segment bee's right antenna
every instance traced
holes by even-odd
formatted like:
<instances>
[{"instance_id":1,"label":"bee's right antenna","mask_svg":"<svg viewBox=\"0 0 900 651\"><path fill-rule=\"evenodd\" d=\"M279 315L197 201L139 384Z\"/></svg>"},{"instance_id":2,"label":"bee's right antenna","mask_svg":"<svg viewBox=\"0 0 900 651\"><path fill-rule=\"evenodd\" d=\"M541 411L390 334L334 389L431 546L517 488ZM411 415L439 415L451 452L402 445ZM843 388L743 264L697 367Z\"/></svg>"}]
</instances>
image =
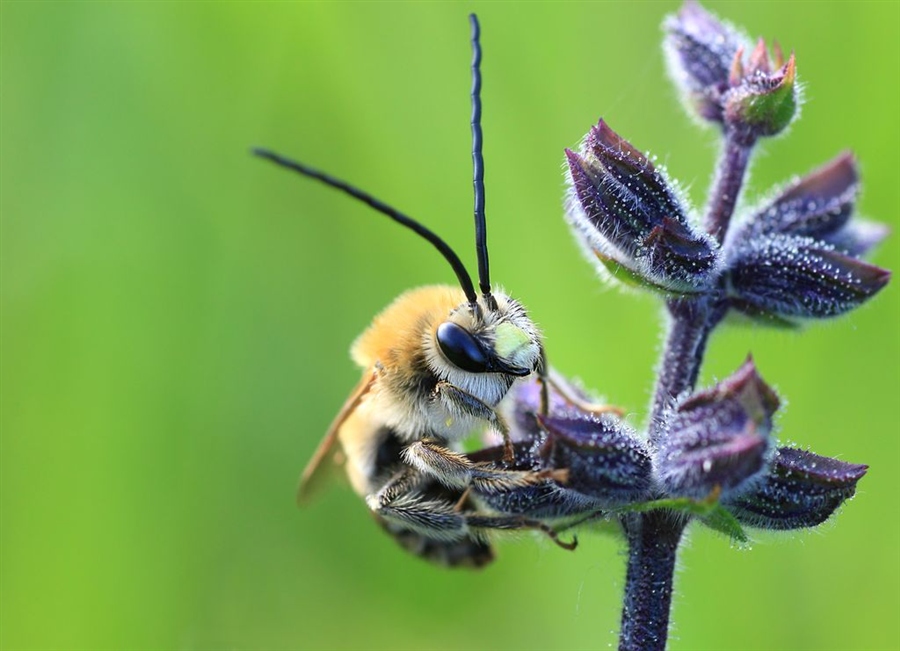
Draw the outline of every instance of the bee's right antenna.
<instances>
[{"instance_id":1,"label":"bee's right antenna","mask_svg":"<svg viewBox=\"0 0 900 651\"><path fill-rule=\"evenodd\" d=\"M471 120L472 140L472 153L474 173L473 183L474 189L474 207L476 247L478 266L479 284L488 310L497 310L497 304L491 293L486 229L485 208L484 169L482 150L481 105L480 93L481 87L480 65L481 61L480 28L477 17L474 13L469 16L471 28L471 39L473 52L472 65L472 88L471 92L472 112Z\"/></svg>"},{"instance_id":2,"label":"bee's right antenna","mask_svg":"<svg viewBox=\"0 0 900 651\"><path fill-rule=\"evenodd\" d=\"M276 164L322 182L345 193L366 204L416 233L431 243L444 257L452 267L456 275L469 303L473 305L477 305L477 296L471 278L456 253L437 235L418 222L356 187L320 171L284 157L266 149L256 148L251 152Z\"/></svg>"}]
</instances>

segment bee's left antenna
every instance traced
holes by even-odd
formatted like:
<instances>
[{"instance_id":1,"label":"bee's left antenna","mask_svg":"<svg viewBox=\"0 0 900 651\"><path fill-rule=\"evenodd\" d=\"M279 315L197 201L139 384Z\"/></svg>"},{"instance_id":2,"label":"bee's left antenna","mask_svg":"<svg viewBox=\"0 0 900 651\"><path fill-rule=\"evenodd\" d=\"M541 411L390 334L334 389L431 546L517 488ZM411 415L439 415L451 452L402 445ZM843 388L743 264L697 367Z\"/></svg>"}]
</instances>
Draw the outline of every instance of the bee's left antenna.
<instances>
[{"instance_id":1,"label":"bee's left antenna","mask_svg":"<svg viewBox=\"0 0 900 651\"><path fill-rule=\"evenodd\" d=\"M416 233L431 243L441 253L451 266L456 275L469 303L473 305L477 305L477 297L472 280L458 256L449 245L433 232L418 222L356 187L350 184L304 164L288 159L266 149L254 148L251 152L276 164L317 180L337 189L366 204Z\"/></svg>"},{"instance_id":2,"label":"bee's left antenna","mask_svg":"<svg viewBox=\"0 0 900 651\"><path fill-rule=\"evenodd\" d=\"M496 302L491 294L485 212L484 166L482 151L481 104L481 78L480 65L481 61L480 28L477 17L474 13L469 16L471 28L471 38L473 54L471 67L472 71L472 82L471 97L472 111L471 120L472 144L475 230L479 285L488 309L496 310Z\"/></svg>"}]
</instances>

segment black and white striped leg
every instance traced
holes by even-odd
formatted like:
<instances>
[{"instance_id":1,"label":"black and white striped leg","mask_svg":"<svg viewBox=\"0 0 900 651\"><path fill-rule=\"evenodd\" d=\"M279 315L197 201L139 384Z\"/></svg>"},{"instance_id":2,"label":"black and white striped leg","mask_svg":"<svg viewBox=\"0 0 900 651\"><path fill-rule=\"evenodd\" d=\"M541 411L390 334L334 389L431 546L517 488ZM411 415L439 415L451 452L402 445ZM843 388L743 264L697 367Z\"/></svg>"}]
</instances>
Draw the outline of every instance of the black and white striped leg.
<instances>
[{"instance_id":1,"label":"black and white striped leg","mask_svg":"<svg viewBox=\"0 0 900 651\"><path fill-rule=\"evenodd\" d=\"M429 539L448 542L458 541L468 537L482 538L488 530L538 530L545 534L559 546L571 551L577 546L577 539L567 542L560 539L556 531L544 523L521 516L507 515L492 515L460 510L459 505L442 499L430 499L417 492L403 492L397 495L392 491L381 491L367 500L370 507L379 518ZM393 494L392 499L384 500L386 494Z\"/></svg>"}]
</instances>

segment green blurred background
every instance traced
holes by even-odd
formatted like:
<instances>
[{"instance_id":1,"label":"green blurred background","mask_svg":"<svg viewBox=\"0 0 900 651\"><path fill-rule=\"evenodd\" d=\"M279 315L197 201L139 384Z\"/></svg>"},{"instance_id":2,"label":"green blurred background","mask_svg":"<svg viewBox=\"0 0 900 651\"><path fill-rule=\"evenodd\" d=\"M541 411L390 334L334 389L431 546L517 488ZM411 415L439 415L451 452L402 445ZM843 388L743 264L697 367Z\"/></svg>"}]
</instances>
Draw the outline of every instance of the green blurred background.
<instances>
[{"instance_id":1,"label":"green blurred background","mask_svg":"<svg viewBox=\"0 0 900 651\"><path fill-rule=\"evenodd\" d=\"M527 534L499 542L499 562L482 573L445 571L409 557L375 527L360 499L339 483L312 506L298 511L293 500L296 478L360 373L346 355L350 342L395 295L416 284L453 281L450 270L426 244L344 197L250 157L250 145L267 145L349 179L433 226L472 261L468 11L479 11L483 29L487 194L494 277L527 305L544 332L553 363L630 410L639 426L648 402L660 340L660 311L654 299L603 290L577 251L561 218L562 156L601 116L640 149L654 151L702 206L716 148L715 134L689 124L663 72L659 24L678 3L444 4L2 2L2 15L2 557L2 645L4 649L577 649L615 646L624 571L623 547L613 538L585 536L574 554ZM671 649L896 649L900 641L900 290L896 281L866 308L797 334L745 328L722 331L713 339L701 382L731 373L750 352L788 404L779 421L781 440L872 467L853 502L817 532L758 535L751 551L739 550L708 530L693 530L681 554ZM893 2L708 3L719 15L796 50L807 102L789 136L767 144L756 162L749 190L758 193L851 147L859 155L865 185L859 211L897 227L900 210L900 4ZM896 234L875 253L875 263L898 270L900 240Z\"/></svg>"}]
</instances>

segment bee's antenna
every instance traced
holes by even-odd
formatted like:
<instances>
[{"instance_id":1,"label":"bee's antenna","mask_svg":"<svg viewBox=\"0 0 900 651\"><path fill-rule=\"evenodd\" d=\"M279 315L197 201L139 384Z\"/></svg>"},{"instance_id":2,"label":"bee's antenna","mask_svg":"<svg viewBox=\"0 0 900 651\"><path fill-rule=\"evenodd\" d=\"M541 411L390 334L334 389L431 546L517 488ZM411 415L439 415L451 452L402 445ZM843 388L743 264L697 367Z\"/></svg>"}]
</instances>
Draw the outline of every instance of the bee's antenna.
<instances>
[{"instance_id":1,"label":"bee's antenna","mask_svg":"<svg viewBox=\"0 0 900 651\"><path fill-rule=\"evenodd\" d=\"M343 181L310 167L283 157L271 151L254 147L253 154L269 160L276 164L322 182L341 191L362 202L410 229L430 242L444 257L452 267L470 304L477 305L477 296L471 278L456 253L437 235L418 222L361 190Z\"/></svg>"},{"instance_id":2,"label":"bee's antenna","mask_svg":"<svg viewBox=\"0 0 900 651\"><path fill-rule=\"evenodd\" d=\"M496 302L491 294L485 213L484 165L482 151L481 106L480 92L481 88L481 78L480 65L481 61L480 28L477 17L474 13L469 16L471 28L471 39L473 52L472 65L472 88L471 92L472 114L471 119L472 141L472 153L474 173L473 183L474 189L474 212L479 284L488 309L496 309Z\"/></svg>"}]
</instances>

